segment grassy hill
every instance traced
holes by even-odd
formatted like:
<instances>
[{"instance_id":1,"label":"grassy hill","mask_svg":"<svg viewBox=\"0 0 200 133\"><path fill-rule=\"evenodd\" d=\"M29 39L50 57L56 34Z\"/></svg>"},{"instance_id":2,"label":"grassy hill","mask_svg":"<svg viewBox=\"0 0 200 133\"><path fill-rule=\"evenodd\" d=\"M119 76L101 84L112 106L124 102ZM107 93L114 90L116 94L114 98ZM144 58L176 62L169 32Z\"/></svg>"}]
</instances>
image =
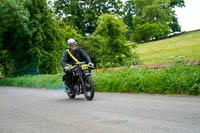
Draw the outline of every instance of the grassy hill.
<instances>
[{"instance_id":1,"label":"grassy hill","mask_svg":"<svg viewBox=\"0 0 200 133\"><path fill-rule=\"evenodd\" d=\"M194 32L190 32L184 33L178 36L162 40L146 43L141 44L140 43L136 49L136 53L138 54L140 58L144 63L145 64L152 64L164 62L174 61L179 60L183 60L200 59L200 31L192 31Z\"/></svg>"}]
</instances>

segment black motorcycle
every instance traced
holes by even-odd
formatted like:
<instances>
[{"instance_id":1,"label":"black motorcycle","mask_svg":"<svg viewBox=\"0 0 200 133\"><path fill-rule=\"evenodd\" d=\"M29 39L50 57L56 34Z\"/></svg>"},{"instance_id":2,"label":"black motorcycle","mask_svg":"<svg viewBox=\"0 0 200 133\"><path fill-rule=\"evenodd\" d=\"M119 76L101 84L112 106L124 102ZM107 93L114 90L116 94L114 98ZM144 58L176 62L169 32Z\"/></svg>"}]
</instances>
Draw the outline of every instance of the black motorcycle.
<instances>
[{"instance_id":1,"label":"black motorcycle","mask_svg":"<svg viewBox=\"0 0 200 133\"><path fill-rule=\"evenodd\" d=\"M73 74L72 79L72 93L68 93L67 91L67 93L69 97L69 98L73 99L77 96L76 95L84 94L85 98L88 100L92 100L94 96L95 93L93 79L92 81L91 74L91 70L95 68L88 65L84 63L86 62L80 62L78 63L77 63L68 70L68 71L72 71Z\"/></svg>"}]
</instances>

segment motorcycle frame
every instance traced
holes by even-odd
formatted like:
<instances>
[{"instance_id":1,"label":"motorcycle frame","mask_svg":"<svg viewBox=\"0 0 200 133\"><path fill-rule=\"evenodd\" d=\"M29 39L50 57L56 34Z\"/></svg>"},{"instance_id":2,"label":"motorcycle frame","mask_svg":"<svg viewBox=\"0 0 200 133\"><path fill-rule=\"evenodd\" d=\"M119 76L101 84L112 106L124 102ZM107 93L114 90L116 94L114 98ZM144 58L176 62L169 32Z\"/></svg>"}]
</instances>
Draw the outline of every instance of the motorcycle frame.
<instances>
[{"instance_id":1,"label":"motorcycle frame","mask_svg":"<svg viewBox=\"0 0 200 133\"><path fill-rule=\"evenodd\" d=\"M77 79L78 77L79 81L75 81L79 83L78 84L80 88L78 89L80 89L78 93L77 90L74 88L73 89L74 93L74 94L79 95L83 93L85 93L85 84L83 79L84 79L92 74L91 73L89 66L87 70L82 70L81 67L82 64L79 64L75 66L74 69L79 68L77 70L79 71L75 72L76 71L72 70L73 72L72 71L73 74L72 78L73 88L74 86L74 84L77 84L74 82L76 77ZM76 75L78 72L78 76Z\"/></svg>"}]
</instances>

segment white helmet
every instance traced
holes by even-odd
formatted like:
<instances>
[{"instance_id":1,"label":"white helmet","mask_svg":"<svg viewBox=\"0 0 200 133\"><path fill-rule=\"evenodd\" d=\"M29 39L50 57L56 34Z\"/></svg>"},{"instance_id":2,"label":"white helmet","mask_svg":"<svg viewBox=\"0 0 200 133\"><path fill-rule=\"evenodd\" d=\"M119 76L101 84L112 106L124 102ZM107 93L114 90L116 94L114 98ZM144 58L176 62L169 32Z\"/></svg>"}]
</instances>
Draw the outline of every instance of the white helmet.
<instances>
[{"instance_id":1,"label":"white helmet","mask_svg":"<svg viewBox=\"0 0 200 133\"><path fill-rule=\"evenodd\" d=\"M77 45L77 42L72 38L70 38L70 40L69 38L67 42L69 46L71 45L75 45L73 44Z\"/></svg>"}]
</instances>

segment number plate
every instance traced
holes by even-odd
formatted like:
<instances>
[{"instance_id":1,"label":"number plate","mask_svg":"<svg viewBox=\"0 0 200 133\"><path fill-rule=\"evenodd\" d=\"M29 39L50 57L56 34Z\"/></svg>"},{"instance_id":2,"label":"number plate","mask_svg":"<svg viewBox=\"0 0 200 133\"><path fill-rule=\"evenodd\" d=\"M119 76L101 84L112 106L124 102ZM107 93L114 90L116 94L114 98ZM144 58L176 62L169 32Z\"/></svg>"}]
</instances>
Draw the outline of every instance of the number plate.
<instances>
[{"instance_id":1,"label":"number plate","mask_svg":"<svg viewBox=\"0 0 200 133\"><path fill-rule=\"evenodd\" d=\"M88 65L86 64L81 66L82 70L87 70L88 69Z\"/></svg>"}]
</instances>

